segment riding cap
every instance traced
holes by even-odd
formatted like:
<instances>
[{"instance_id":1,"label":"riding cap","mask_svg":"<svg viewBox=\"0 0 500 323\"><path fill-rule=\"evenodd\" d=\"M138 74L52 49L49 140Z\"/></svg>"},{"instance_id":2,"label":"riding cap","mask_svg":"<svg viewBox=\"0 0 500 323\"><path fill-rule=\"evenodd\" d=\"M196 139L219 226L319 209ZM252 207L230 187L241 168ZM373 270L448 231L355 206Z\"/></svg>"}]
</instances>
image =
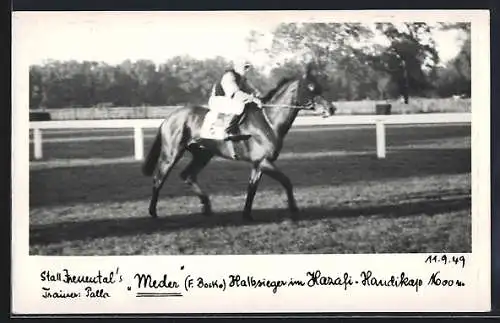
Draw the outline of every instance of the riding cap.
<instances>
[{"instance_id":1,"label":"riding cap","mask_svg":"<svg viewBox=\"0 0 500 323\"><path fill-rule=\"evenodd\" d=\"M234 64L234 68L237 73L243 74L244 70L247 68L252 67L252 63L248 60L244 59L242 60L236 60Z\"/></svg>"}]
</instances>

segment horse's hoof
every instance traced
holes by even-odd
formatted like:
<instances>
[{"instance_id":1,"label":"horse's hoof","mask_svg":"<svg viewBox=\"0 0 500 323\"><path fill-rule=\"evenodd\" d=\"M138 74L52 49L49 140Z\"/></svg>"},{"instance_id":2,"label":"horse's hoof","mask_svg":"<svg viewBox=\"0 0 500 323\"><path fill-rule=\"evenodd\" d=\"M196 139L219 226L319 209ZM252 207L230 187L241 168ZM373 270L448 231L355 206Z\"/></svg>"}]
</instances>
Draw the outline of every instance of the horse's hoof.
<instances>
[{"instance_id":1,"label":"horse's hoof","mask_svg":"<svg viewBox=\"0 0 500 323\"><path fill-rule=\"evenodd\" d=\"M290 208L290 212L291 218L294 222L295 221L299 219L299 215L300 211L297 206L294 207Z\"/></svg>"},{"instance_id":2,"label":"horse's hoof","mask_svg":"<svg viewBox=\"0 0 500 323\"><path fill-rule=\"evenodd\" d=\"M246 221L252 221L254 220L250 212L243 212L243 219Z\"/></svg>"},{"instance_id":3,"label":"horse's hoof","mask_svg":"<svg viewBox=\"0 0 500 323\"><path fill-rule=\"evenodd\" d=\"M158 217L157 214L156 210L151 210L150 208L149 213L152 218L156 218Z\"/></svg>"},{"instance_id":4,"label":"horse's hoof","mask_svg":"<svg viewBox=\"0 0 500 323\"><path fill-rule=\"evenodd\" d=\"M211 209L209 208L204 208L202 212L203 215L208 217L212 215L213 215L213 213Z\"/></svg>"}]
</instances>

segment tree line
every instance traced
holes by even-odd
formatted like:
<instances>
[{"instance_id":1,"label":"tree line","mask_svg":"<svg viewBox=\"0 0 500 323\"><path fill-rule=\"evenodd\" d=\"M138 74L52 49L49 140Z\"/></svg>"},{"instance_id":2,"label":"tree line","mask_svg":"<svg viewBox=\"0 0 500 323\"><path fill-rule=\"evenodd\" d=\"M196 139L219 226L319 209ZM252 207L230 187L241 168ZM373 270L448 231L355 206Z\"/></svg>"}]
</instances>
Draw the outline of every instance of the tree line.
<instances>
[{"instance_id":1,"label":"tree line","mask_svg":"<svg viewBox=\"0 0 500 323\"><path fill-rule=\"evenodd\" d=\"M265 92L272 88L281 77L297 75L302 69L304 62L314 60L320 68L320 79L327 98L334 101L371 99L378 100L402 97L407 101L410 96L429 97L448 97L454 95L470 96L470 23L441 24L432 27L424 23L408 23L398 26L388 23L382 23L371 26L360 24L334 23L318 23L300 24L288 23L279 25L273 32L272 46L262 49L258 49L259 34L253 31L247 39L250 54L264 53L271 60L279 60L281 64L273 64L268 74L257 67L250 76L254 84ZM50 60L41 65L31 65L29 71L30 109L108 106L175 105L187 103L202 104L206 103L213 85L226 69L231 66L231 61L221 57L200 60L186 55L173 57L160 64L147 60L126 61L116 65L93 61L64 61ZM461 49L455 58L442 65L431 34L432 28L460 30L463 39ZM374 45L366 41L376 34L386 39L386 45Z\"/></svg>"}]
</instances>

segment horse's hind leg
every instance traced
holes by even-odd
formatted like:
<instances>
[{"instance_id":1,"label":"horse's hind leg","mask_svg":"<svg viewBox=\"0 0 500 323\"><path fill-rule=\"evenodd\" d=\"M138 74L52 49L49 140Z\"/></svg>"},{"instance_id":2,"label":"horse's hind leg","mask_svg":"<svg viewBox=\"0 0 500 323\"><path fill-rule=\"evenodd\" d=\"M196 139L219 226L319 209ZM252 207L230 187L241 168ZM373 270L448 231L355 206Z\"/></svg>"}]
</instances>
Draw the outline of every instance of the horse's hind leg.
<instances>
[{"instance_id":1,"label":"horse's hind leg","mask_svg":"<svg viewBox=\"0 0 500 323\"><path fill-rule=\"evenodd\" d=\"M163 147L156 167L153 179L152 197L150 201L149 208L149 213L153 218L157 218L157 204L160 191L168 176L172 169L182 156L183 152L178 146L175 150L168 154Z\"/></svg>"},{"instance_id":2,"label":"horse's hind leg","mask_svg":"<svg viewBox=\"0 0 500 323\"><path fill-rule=\"evenodd\" d=\"M201 171L209 162L213 156L213 154L207 151L194 147L189 150L191 151L193 157L191 161L187 166L181 173L180 176L185 183L189 185L194 192L199 198L203 206L203 214L208 216L212 214L211 204L208 196L201 188L197 182L197 176Z\"/></svg>"}]
</instances>

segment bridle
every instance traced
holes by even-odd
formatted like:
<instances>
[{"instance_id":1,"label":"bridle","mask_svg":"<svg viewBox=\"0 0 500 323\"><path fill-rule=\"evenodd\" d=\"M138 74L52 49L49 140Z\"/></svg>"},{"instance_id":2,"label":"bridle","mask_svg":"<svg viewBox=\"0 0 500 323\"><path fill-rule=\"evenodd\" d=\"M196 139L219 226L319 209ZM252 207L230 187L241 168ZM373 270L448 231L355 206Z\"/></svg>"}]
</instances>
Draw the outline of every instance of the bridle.
<instances>
[{"instance_id":1,"label":"bridle","mask_svg":"<svg viewBox=\"0 0 500 323\"><path fill-rule=\"evenodd\" d=\"M294 96L293 100L294 104L289 105L285 104L268 104L262 103L262 107L281 108L295 109L304 110L315 110L315 106L316 104L313 99L309 99L306 103L302 105L298 103L298 93L299 91L297 90Z\"/></svg>"},{"instance_id":2,"label":"bridle","mask_svg":"<svg viewBox=\"0 0 500 323\"><path fill-rule=\"evenodd\" d=\"M313 102L308 102L308 104L304 105L286 105L268 104L262 104L262 107L282 108L296 109L313 110L315 105L315 103Z\"/></svg>"}]
</instances>

